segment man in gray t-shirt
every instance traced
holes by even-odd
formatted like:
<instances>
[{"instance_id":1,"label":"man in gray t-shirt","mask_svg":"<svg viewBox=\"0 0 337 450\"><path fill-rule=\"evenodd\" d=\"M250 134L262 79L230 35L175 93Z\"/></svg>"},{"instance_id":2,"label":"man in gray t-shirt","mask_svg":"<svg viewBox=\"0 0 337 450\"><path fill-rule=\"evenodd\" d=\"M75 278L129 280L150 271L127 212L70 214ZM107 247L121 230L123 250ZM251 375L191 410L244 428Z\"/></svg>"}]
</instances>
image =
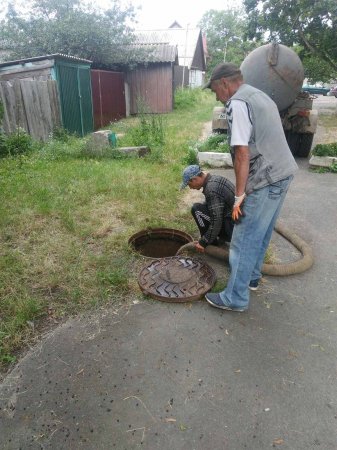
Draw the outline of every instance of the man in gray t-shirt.
<instances>
[{"instance_id":1,"label":"man in gray t-shirt","mask_svg":"<svg viewBox=\"0 0 337 450\"><path fill-rule=\"evenodd\" d=\"M274 226L281 209L289 185L298 167L287 144L277 107L271 98L261 91L244 83L240 69L232 63L221 63L214 69L210 80L204 87L209 88L215 93L218 100L226 104L227 121L229 125L229 140L236 181L235 186L235 200L232 213L232 217L236 224L233 231L229 258L231 273L225 291L206 294L206 299L212 306L233 311L245 311L249 304L249 290L256 290L261 276L261 269L266 251L269 244Z\"/></svg>"}]
</instances>

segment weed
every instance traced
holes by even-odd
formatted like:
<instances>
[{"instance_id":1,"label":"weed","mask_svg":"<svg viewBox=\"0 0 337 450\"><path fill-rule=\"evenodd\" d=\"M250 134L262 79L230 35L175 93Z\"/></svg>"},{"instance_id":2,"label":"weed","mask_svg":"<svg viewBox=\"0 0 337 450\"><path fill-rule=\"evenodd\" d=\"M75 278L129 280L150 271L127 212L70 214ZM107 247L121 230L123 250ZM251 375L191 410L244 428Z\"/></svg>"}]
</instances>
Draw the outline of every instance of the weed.
<instances>
[{"instance_id":1,"label":"weed","mask_svg":"<svg viewBox=\"0 0 337 450\"><path fill-rule=\"evenodd\" d=\"M197 104L202 101L202 96L203 98L204 92L199 88L193 88L195 89L187 88L180 88L180 87L175 90L174 97L174 108L177 110L182 110L189 109L193 107Z\"/></svg>"},{"instance_id":2,"label":"weed","mask_svg":"<svg viewBox=\"0 0 337 450\"><path fill-rule=\"evenodd\" d=\"M2 313L11 318L5 322L1 320L0 325L0 363L7 363L15 361L15 357L11 354L13 347L16 348L21 344L24 338L25 330L29 331L33 328L36 320L44 314L44 309L41 301L35 298L29 297L19 299L11 296L7 296L1 301Z\"/></svg>"},{"instance_id":3,"label":"weed","mask_svg":"<svg viewBox=\"0 0 337 450\"><path fill-rule=\"evenodd\" d=\"M8 156L8 151L6 145L6 135L4 134L0 131L0 157Z\"/></svg>"},{"instance_id":4,"label":"weed","mask_svg":"<svg viewBox=\"0 0 337 450\"><path fill-rule=\"evenodd\" d=\"M182 163L187 166L187 165L191 165L198 164L198 153L197 149L193 146L189 146L187 150L187 152L182 159Z\"/></svg>"},{"instance_id":5,"label":"weed","mask_svg":"<svg viewBox=\"0 0 337 450\"><path fill-rule=\"evenodd\" d=\"M329 168L330 172L335 173L337 173L337 163L332 164Z\"/></svg>"},{"instance_id":6,"label":"weed","mask_svg":"<svg viewBox=\"0 0 337 450\"><path fill-rule=\"evenodd\" d=\"M225 153L229 152L229 146L227 142L227 136L222 134L218 134L210 136L207 140L203 141L194 141L190 142L186 151L182 159L182 163L185 165L198 164L198 152L210 151L221 152Z\"/></svg>"},{"instance_id":7,"label":"weed","mask_svg":"<svg viewBox=\"0 0 337 450\"><path fill-rule=\"evenodd\" d=\"M223 279L221 280L217 280L211 291L212 292L220 292L224 290L226 288L227 284L227 280Z\"/></svg>"},{"instance_id":8,"label":"weed","mask_svg":"<svg viewBox=\"0 0 337 450\"><path fill-rule=\"evenodd\" d=\"M69 131L62 127L55 127L52 132L51 139L65 143L70 141L71 136L75 136L69 132Z\"/></svg>"},{"instance_id":9,"label":"weed","mask_svg":"<svg viewBox=\"0 0 337 450\"><path fill-rule=\"evenodd\" d=\"M113 269L98 272L98 278L99 282L113 290L117 290L115 289L126 291L128 284L128 273L124 268L118 267Z\"/></svg>"},{"instance_id":10,"label":"weed","mask_svg":"<svg viewBox=\"0 0 337 450\"><path fill-rule=\"evenodd\" d=\"M216 152L227 153L230 151L230 147L227 140L227 135L225 134L214 134L204 141L197 144L197 147L198 151L203 152L212 152L212 151Z\"/></svg>"},{"instance_id":11,"label":"weed","mask_svg":"<svg viewBox=\"0 0 337 450\"><path fill-rule=\"evenodd\" d=\"M17 132L6 135L1 134L0 143L0 157L21 155L30 152L33 148L33 140L30 135L25 132L26 131L18 127Z\"/></svg>"},{"instance_id":12,"label":"weed","mask_svg":"<svg viewBox=\"0 0 337 450\"><path fill-rule=\"evenodd\" d=\"M151 148L159 146L164 144L165 140L165 135L163 119L160 115L156 115L150 114L151 115L141 114L139 118L139 124L131 129L128 135L129 141L131 145L136 146L147 146Z\"/></svg>"},{"instance_id":13,"label":"weed","mask_svg":"<svg viewBox=\"0 0 337 450\"><path fill-rule=\"evenodd\" d=\"M326 156L337 157L337 142L333 143L325 144L317 144L314 148L312 152L313 155L318 156Z\"/></svg>"},{"instance_id":14,"label":"weed","mask_svg":"<svg viewBox=\"0 0 337 450\"><path fill-rule=\"evenodd\" d=\"M324 174L322 173L337 173L337 163L335 163L327 167L314 167L310 169L312 172Z\"/></svg>"}]
</instances>

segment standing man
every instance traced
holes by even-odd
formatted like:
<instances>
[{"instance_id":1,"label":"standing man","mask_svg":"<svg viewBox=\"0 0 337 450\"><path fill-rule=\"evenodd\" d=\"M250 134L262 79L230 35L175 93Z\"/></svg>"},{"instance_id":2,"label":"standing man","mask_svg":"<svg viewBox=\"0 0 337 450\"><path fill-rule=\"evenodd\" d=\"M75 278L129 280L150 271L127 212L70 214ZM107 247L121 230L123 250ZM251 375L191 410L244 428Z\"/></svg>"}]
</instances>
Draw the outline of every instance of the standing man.
<instances>
[{"instance_id":1,"label":"standing man","mask_svg":"<svg viewBox=\"0 0 337 450\"><path fill-rule=\"evenodd\" d=\"M212 306L222 309L242 312L248 309L249 301L249 289L257 289L261 274L261 269L275 223L279 214L289 186L297 167L286 140L277 107L273 100L263 92L244 83L240 69L232 63L222 63L215 67L209 81L203 88L210 88L216 95L216 99L225 104L228 126L228 135L236 180L235 193L235 201L232 212L232 217L235 223L229 254L229 261L231 271L227 286L223 292L206 294L206 299Z\"/></svg>"},{"instance_id":2,"label":"standing man","mask_svg":"<svg viewBox=\"0 0 337 450\"><path fill-rule=\"evenodd\" d=\"M205 203L197 203L193 204L191 211L193 217L200 231L201 238L194 243L196 250L202 253L207 245L212 244L217 244L219 239L230 242L232 235L234 224L231 215L234 202L234 193L235 189L233 183L224 177L203 172L198 165L190 165L183 170L183 181L181 187L183 190L187 185L191 189L200 190L202 187L205 198Z\"/></svg>"}]
</instances>

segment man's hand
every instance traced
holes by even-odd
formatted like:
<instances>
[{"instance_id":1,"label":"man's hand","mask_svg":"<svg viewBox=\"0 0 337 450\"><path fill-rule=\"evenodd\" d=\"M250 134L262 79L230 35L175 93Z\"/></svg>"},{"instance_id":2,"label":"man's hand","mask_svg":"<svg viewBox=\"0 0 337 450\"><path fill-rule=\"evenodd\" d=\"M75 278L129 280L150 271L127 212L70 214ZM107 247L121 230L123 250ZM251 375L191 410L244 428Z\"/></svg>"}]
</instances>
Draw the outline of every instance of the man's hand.
<instances>
[{"instance_id":1,"label":"man's hand","mask_svg":"<svg viewBox=\"0 0 337 450\"><path fill-rule=\"evenodd\" d=\"M194 244L195 248L197 251L198 252L203 253L205 252L205 248L201 245L200 245L198 241L195 241Z\"/></svg>"},{"instance_id":2,"label":"man's hand","mask_svg":"<svg viewBox=\"0 0 337 450\"><path fill-rule=\"evenodd\" d=\"M235 196L235 201L233 207L232 214L232 218L235 223L239 223L242 216L243 217L245 215L243 211L243 203L246 196L246 194L245 193L240 196Z\"/></svg>"}]
</instances>

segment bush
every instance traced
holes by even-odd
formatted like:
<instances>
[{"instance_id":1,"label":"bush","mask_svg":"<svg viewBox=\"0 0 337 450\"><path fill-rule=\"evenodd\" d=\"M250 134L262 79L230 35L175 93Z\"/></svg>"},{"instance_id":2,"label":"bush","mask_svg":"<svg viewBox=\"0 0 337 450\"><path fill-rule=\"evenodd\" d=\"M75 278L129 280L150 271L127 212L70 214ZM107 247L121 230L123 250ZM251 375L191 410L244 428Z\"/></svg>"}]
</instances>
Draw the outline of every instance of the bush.
<instances>
[{"instance_id":1,"label":"bush","mask_svg":"<svg viewBox=\"0 0 337 450\"><path fill-rule=\"evenodd\" d=\"M187 166L188 165L190 165L199 164L197 155L197 151L195 147L189 147L186 154L182 159L182 163Z\"/></svg>"},{"instance_id":2,"label":"bush","mask_svg":"<svg viewBox=\"0 0 337 450\"><path fill-rule=\"evenodd\" d=\"M313 150L312 154L316 156L328 156L337 157L337 143L332 143L328 144L317 144Z\"/></svg>"},{"instance_id":3,"label":"bush","mask_svg":"<svg viewBox=\"0 0 337 450\"><path fill-rule=\"evenodd\" d=\"M8 135L1 134L0 141L0 156L4 157L7 156L13 156L25 154L33 149L33 138L22 129L18 128L16 132Z\"/></svg>"},{"instance_id":4,"label":"bush","mask_svg":"<svg viewBox=\"0 0 337 450\"><path fill-rule=\"evenodd\" d=\"M69 131L62 127L57 127L53 129L53 130L51 138L54 140L65 143L68 142L72 135Z\"/></svg>"},{"instance_id":5,"label":"bush","mask_svg":"<svg viewBox=\"0 0 337 450\"><path fill-rule=\"evenodd\" d=\"M211 135L208 139L198 144L197 145L197 150L201 152L208 152L212 151L216 152L227 153L230 151L230 147L227 141L227 135L223 134L214 134L216 135Z\"/></svg>"},{"instance_id":6,"label":"bush","mask_svg":"<svg viewBox=\"0 0 337 450\"><path fill-rule=\"evenodd\" d=\"M187 109L192 107L197 104L202 99L203 93L200 88L176 88L174 95L174 109L179 110Z\"/></svg>"},{"instance_id":7,"label":"bush","mask_svg":"<svg viewBox=\"0 0 337 450\"><path fill-rule=\"evenodd\" d=\"M140 120L139 124L129 130L128 134L128 138L131 145L136 146L142 146L155 147L163 145L165 142L165 133L163 120L162 116L153 114L140 114Z\"/></svg>"},{"instance_id":8,"label":"bush","mask_svg":"<svg viewBox=\"0 0 337 450\"><path fill-rule=\"evenodd\" d=\"M333 173L337 173L337 162L336 164L332 164L329 169L329 171Z\"/></svg>"},{"instance_id":9,"label":"bush","mask_svg":"<svg viewBox=\"0 0 337 450\"><path fill-rule=\"evenodd\" d=\"M6 136L2 133L0 131L0 157L9 155L8 154L8 153L6 145Z\"/></svg>"}]
</instances>

